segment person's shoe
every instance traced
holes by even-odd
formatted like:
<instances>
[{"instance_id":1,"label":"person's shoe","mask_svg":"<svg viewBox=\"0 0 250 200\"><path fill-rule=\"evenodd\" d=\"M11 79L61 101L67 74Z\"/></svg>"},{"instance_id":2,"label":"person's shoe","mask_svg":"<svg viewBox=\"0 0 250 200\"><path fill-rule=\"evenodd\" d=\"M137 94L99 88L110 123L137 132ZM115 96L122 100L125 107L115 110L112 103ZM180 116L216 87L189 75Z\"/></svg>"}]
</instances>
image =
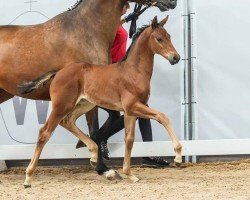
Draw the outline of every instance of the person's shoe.
<instances>
[{"instance_id":1,"label":"person's shoe","mask_svg":"<svg viewBox=\"0 0 250 200\"><path fill-rule=\"evenodd\" d=\"M110 156L107 144L107 141L102 141L100 144L102 155L105 160L110 160L110 157L108 156Z\"/></svg>"},{"instance_id":2,"label":"person's shoe","mask_svg":"<svg viewBox=\"0 0 250 200\"><path fill-rule=\"evenodd\" d=\"M164 160L163 158L159 157L143 157L142 160L142 165L146 167L150 167L159 168L169 167L170 163Z\"/></svg>"}]
</instances>

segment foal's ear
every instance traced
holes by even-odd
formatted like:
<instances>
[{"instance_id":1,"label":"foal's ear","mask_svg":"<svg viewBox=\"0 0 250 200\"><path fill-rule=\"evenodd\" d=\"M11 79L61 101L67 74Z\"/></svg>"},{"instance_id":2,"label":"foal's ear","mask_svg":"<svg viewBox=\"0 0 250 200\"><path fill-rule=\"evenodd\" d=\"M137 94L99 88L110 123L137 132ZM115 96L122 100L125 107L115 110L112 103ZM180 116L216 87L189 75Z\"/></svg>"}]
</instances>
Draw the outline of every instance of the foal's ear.
<instances>
[{"instance_id":1,"label":"foal's ear","mask_svg":"<svg viewBox=\"0 0 250 200\"><path fill-rule=\"evenodd\" d=\"M157 17L156 15L152 21L152 25L151 23L152 29L158 28L157 27L159 26Z\"/></svg>"},{"instance_id":2,"label":"foal's ear","mask_svg":"<svg viewBox=\"0 0 250 200\"><path fill-rule=\"evenodd\" d=\"M160 22L159 21L159 26L162 26L163 27L166 23L168 21L169 15L165 18Z\"/></svg>"}]
</instances>

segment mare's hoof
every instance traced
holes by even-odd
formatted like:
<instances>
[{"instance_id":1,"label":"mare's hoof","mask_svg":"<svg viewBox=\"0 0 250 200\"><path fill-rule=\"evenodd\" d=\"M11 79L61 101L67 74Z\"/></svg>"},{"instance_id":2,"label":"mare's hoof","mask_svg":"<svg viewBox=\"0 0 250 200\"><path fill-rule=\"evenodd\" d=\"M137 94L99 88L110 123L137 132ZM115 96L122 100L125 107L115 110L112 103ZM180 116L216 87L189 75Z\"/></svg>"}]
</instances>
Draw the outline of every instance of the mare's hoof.
<instances>
[{"instance_id":1,"label":"mare's hoof","mask_svg":"<svg viewBox=\"0 0 250 200\"><path fill-rule=\"evenodd\" d=\"M121 180L122 178L117 171L116 171L112 169L103 173L105 177L109 180Z\"/></svg>"}]
</instances>

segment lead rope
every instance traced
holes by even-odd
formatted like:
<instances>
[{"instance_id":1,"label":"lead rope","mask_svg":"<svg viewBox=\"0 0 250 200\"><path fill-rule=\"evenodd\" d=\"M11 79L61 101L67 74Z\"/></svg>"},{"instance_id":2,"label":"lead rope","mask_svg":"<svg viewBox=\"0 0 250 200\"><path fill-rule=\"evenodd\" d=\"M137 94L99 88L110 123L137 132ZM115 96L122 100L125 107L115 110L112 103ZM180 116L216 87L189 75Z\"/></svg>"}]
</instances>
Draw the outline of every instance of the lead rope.
<instances>
[{"instance_id":1,"label":"lead rope","mask_svg":"<svg viewBox=\"0 0 250 200\"><path fill-rule=\"evenodd\" d=\"M140 14L138 14L142 7L142 4L140 3L136 3L134 8L134 12L136 17L134 17L131 21L131 23L129 31L129 38L132 38L135 32L136 32L137 26L137 22L139 15Z\"/></svg>"},{"instance_id":2,"label":"lead rope","mask_svg":"<svg viewBox=\"0 0 250 200\"><path fill-rule=\"evenodd\" d=\"M136 31L137 27L137 23L136 23L140 15L144 12L150 7L155 5L157 3L155 2L153 3L149 3L142 9L141 9L143 5L142 3L136 3L134 8L134 12L132 12L136 15L135 16L131 21L131 23L129 31L129 38L132 38L134 34Z\"/></svg>"}]
</instances>

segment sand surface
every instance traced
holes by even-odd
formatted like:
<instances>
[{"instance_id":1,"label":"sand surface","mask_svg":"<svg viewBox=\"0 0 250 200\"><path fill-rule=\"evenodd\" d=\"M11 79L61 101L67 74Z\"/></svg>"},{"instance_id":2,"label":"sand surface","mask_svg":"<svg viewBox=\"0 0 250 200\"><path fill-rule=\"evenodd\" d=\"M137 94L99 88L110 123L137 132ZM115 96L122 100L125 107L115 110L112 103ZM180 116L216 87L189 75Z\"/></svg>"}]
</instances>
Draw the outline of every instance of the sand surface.
<instances>
[{"instance_id":1,"label":"sand surface","mask_svg":"<svg viewBox=\"0 0 250 200\"><path fill-rule=\"evenodd\" d=\"M22 185L25 177L25 168L13 168L6 172L0 174L0 199L69 199L82 199L86 200L97 199L122 200L145 199L159 200L157 199L184 200L194 199L201 200L211 200L209 199L224 200L238 199L241 200L250 200L250 160L242 160L242 161L222 163L217 163L185 164L187 167L179 169L175 168L160 169L135 167L131 170L141 179L139 183L131 183L127 178L120 181L108 181L103 177L96 174L93 170L75 166L50 168L48 167L39 167L34 177L32 184L32 188L24 189ZM120 167L117 171L121 172Z\"/></svg>"}]
</instances>

